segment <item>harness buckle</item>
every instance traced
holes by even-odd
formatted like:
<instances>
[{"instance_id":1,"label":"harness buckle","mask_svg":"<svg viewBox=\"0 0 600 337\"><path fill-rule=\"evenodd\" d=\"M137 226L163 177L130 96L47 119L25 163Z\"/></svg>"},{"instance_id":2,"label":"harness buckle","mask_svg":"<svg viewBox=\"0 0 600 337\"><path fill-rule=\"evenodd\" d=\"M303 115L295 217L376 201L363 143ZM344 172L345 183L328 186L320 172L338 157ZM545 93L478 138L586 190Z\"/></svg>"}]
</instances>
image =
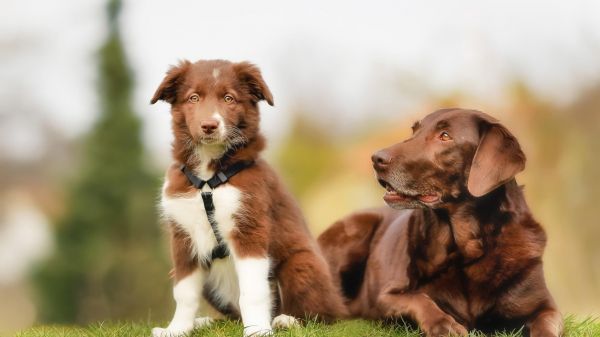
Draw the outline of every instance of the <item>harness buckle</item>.
<instances>
[{"instance_id":1,"label":"harness buckle","mask_svg":"<svg viewBox=\"0 0 600 337\"><path fill-rule=\"evenodd\" d=\"M216 175L219 179L221 183L223 183L227 182L228 178L222 171L219 171Z\"/></svg>"}]
</instances>

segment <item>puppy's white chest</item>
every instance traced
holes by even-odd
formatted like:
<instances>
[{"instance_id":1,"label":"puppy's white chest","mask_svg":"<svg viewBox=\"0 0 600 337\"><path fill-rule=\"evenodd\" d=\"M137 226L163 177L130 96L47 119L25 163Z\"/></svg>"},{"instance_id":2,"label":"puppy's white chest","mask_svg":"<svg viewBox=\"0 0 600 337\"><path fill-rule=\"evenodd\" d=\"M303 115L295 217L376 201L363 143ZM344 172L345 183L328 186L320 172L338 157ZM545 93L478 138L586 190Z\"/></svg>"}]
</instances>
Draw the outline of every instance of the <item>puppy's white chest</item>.
<instances>
[{"instance_id":1,"label":"puppy's white chest","mask_svg":"<svg viewBox=\"0 0 600 337\"><path fill-rule=\"evenodd\" d=\"M197 254L200 259L210 255L212 249L216 246L217 242L208 219L200 191L196 191L193 195L177 196L169 196L164 192L169 182L165 180L160 206L164 217L172 221L180 228L187 232L191 239L193 254ZM212 197L215 210L214 217L217 223L219 231L226 242L229 244L229 234L235 225L233 217L240 209L241 191L233 186L227 184L218 187L212 191Z\"/></svg>"}]
</instances>

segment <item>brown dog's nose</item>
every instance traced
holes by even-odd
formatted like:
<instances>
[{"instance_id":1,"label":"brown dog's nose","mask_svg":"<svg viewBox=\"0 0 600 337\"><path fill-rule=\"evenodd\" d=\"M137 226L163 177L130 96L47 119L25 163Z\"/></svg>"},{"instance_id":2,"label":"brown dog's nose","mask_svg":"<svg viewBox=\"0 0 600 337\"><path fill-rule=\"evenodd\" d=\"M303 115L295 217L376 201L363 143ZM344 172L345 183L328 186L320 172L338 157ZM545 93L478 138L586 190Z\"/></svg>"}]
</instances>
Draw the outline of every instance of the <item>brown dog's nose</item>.
<instances>
[{"instance_id":1,"label":"brown dog's nose","mask_svg":"<svg viewBox=\"0 0 600 337\"><path fill-rule=\"evenodd\" d=\"M217 120L213 119L208 119L210 120L205 120L201 121L200 125L204 133L209 135L213 133L218 127L219 123Z\"/></svg>"},{"instance_id":2,"label":"brown dog's nose","mask_svg":"<svg viewBox=\"0 0 600 337\"><path fill-rule=\"evenodd\" d=\"M380 171L386 169L389 164L390 164L392 159L390 155L387 152L383 151L379 151L374 154L371 157L375 170Z\"/></svg>"}]
</instances>

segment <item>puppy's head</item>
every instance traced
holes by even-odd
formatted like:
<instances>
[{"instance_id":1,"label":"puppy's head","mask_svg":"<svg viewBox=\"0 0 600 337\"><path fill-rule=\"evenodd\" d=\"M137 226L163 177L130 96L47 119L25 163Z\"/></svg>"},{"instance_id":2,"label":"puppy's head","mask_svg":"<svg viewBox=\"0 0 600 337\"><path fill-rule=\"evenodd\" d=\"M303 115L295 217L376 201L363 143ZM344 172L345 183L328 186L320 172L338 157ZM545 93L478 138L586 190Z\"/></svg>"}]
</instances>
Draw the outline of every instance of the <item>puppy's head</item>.
<instances>
[{"instance_id":1,"label":"puppy's head","mask_svg":"<svg viewBox=\"0 0 600 337\"><path fill-rule=\"evenodd\" d=\"M171 67L151 100L151 105L160 100L170 102L172 109L173 125L176 139L191 146L204 145L221 145L227 149L242 145L255 137L258 132L259 122L258 101L265 100L273 106L273 98L257 67L247 62L236 63L220 60L202 61L192 63L184 60L176 66Z\"/></svg>"},{"instance_id":2,"label":"puppy's head","mask_svg":"<svg viewBox=\"0 0 600 337\"><path fill-rule=\"evenodd\" d=\"M384 199L389 205L395 208L439 207L444 204L463 199L481 197L507 182L525 168L525 157L516 138L494 118L479 111L456 109L437 110L413 125L413 134L409 139L379 151L371 157L380 184L387 189Z\"/></svg>"}]
</instances>

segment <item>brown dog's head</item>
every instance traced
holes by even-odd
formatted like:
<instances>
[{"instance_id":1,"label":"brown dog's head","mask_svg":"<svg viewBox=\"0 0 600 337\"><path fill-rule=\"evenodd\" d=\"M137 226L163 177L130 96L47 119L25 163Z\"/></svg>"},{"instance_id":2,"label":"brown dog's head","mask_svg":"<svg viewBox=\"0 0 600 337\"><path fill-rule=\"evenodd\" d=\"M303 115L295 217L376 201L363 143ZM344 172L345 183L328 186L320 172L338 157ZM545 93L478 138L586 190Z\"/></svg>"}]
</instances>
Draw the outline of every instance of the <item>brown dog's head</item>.
<instances>
[{"instance_id":1,"label":"brown dog's head","mask_svg":"<svg viewBox=\"0 0 600 337\"><path fill-rule=\"evenodd\" d=\"M371 157L380 184L387 189L384 199L391 207L399 208L436 207L466 198L481 197L512 179L516 174L524 169L525 157L516 138L494 118L479 111L458 109L444 109L432 113L413 125L413 134L409 139L379 151Z\"/></svg>"},{"instance_id":2,"label":"brown dog's head","mask_svg":"<svg viewBox=\"0 0 600 337\"><path fill-rule=\"evenodd\" d=\"M188 147L206 145L221 147L223 151L240 146L252 140L258 134L259 120L258 102L263 99L273 106L273 98L257 67L247 62L235 63L219 60L193 62L183 61L169 70L153 96L151 105L160 100L170 102L172 109L173 125L176 141Z\"/></svg>"}]
</instances>

